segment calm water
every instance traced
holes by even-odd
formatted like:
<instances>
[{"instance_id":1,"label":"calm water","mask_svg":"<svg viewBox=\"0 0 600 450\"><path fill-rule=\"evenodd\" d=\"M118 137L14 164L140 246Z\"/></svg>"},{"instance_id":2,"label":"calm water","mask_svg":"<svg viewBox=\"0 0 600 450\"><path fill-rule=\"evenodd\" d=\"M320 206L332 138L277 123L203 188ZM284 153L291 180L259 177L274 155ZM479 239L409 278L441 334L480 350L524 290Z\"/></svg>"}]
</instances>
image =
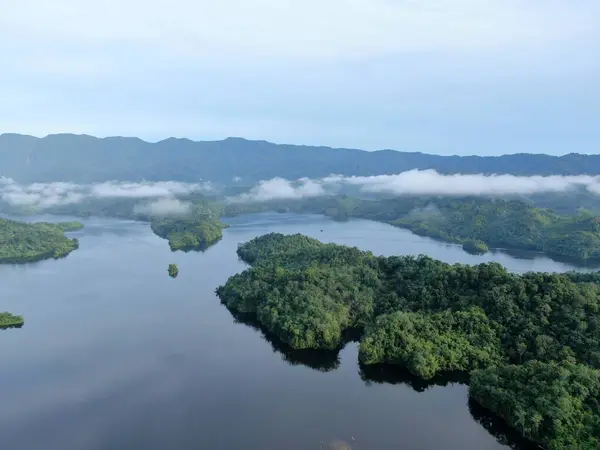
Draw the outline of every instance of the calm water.
<instances>
[{"instance_id":1,"label":"calm water","mask_svg":"<svg viewBox=\"0 0 600 450\"><path fill-rule=\"evenodd\" d=\"M365 221L337 223L318 216L263 214L231 219L222 241L203 253L170 253L167 243L152 234L147 224L107 219L85 219L85 231L74 233L80 240L80 248L65 259L20 266L0 266L0 309L26 315L24 328L0 331L0 443L11 450L116 450L213 449L290 450L321 449L321 442L339 439L353 443L352 449L378 450L405 449L490 450L508 448L502 429L474 405L468 405L467 388L457 380L438 380L437 384L425 385L400 373L376 368L362 370L357 363L357 346L350 343L340 354L291 352L253 327L235 321L214 295L214 289L244 267L235 254L237 244L271 231L309 234L322 240L357 246L381 254L425 254L449 262L498 261L515 271L541 270L562 272L573 267L542 257L521 260L499 252L481 256L468 255L459 247L436 242L387 225ZM167 264L178 263L180 272L176 280L167 277Z\"/></svg>"}]
</instances>

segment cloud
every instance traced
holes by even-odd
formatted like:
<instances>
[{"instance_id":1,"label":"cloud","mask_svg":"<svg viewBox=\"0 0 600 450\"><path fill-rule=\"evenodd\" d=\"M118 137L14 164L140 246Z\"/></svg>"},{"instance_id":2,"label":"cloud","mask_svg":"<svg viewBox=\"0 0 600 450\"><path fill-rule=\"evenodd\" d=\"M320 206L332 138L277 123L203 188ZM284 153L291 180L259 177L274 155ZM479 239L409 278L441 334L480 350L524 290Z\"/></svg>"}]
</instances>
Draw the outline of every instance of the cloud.
<instances>
[{"instance_id":1,"label":"cloud","mask_svg":"<svg viewBox=\"0 0 600 450\"><path fill-rule=\"evenodd\" d=\"M170 181L164 182L118 182L114 181L87 185L81 185L67 182L35 183L27 185L18 184L12 179L0 177L0 199L12 205L31 206L43 209L59 205L67 205L81 202L87 199L121 199L125 198L136 199L161 199L167 202L175 196L188 195L196 192L203 193L212 191L212 186L209 182L197 183L186 183ZM171 206L177 209L174 203L157 203L156 205L149 203L151 209ZM183 203L177 206L181 209Z\"/></svg>"},{"instance_id":2,"label":"cloud","mask_svg":"<svg viewBox=\"0 0 600 450\"><path fill-rule=\"evenodd\" d=\"M190 212L191 205L190 203L173 198L163 198L144 204L134 206L134 213L145 214L152 216L184 215Z\"/></svg>"},{"instance_id":3,"label":"cloud","mask_svg":"<svg viewBox=\"0 0 600 450\"><path fill-rule=\"evenodd\" d=\"M322 183L305 178L295 181L291 181L278 177L268 180L261 181L247 193L231 198L232 201L247 202L257 201L258 202L265 201L291 199L297 199L321 196L327 194Z\"/></svg>"},{"instance_id":4,"label":"cloud","mask_svg":"<svg viewBox=\"0 0 600 450\"><path fill-rule=\"evenodd\" d=\"M539 193L564 192L581 185L594 193L600 193L600 178L591 176L524 176L504 175L460 174L443 175L433 170L411 170L394 175L385 175L366 177L355 176L351 177L331 176L324 179L324 183L334 185L351 185L358 186L365 192L404 195L451 195L455 196L474 195L523 195Z\"/></svg>"},{"instance_id":5,"label":"cloud","mask_svg":"<svg viewBox=\"0 0 600 450\"><path fill-rule=\"evenodd\" d=\"M108 182L100 183L90 186L90 195L94 197L103 198L138 198L161 197L173 195L180 195L189 194L193 192L203 192L210 191L212 187L209 182L192 184L172 181L162 182L131 183L123 182Z\"/></svg>"},{"instance_id":6,"label":"cloud","mask_svg":"<svg viewBox=\"0 0 600 450\"><path fill-rule=\"evenodd\" d=\"M235 201L261 201L308 198L334 194L345 186L357 187L361 192L405 196L409 195L428 196L468 196L472 195L481 196L524 195L564 192L583 187L592 193L600 195L600 177L588 176L527 176L468 174L443 175L433 170L410 170L399 174L363 177L355 176L349 177L334 175L318 180L303 179L295 181L278 178L262 181L248 192L231 199Z\"/></svg>"}]
</instances>

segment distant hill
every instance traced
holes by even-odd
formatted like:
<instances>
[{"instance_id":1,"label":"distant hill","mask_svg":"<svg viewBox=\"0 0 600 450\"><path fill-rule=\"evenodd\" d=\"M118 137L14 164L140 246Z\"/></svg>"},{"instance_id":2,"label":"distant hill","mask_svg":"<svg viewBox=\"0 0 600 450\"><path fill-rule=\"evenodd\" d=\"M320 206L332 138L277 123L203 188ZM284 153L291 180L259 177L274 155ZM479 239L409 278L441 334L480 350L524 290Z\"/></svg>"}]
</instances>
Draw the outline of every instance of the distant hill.
<instances>
[{"instance_id":1,"label":"distant hill","mask_svg":"<svg viewBox=\"0 0 600 450\"><path fill-rule=\"evenodd\" d=\"M351 149L273 144L265 141L252 141L239 138L230 138L220 141L195 141L171 138L155 143L149 143L137 138L120 137L98 138L86 135L58 134L43 138L14 134L1 134L0 139L0 176L10 177L20 182L68 180L81 183L111 180L143 180L154 181L165 180L196 181L200 179L229 183L235 177L242 177L244 183L278 176L294 179L302 177L322 177L333 173L347 175L372 175L397 173L412 169L434 169L443 173L502 173L519 175L580 174L600 175L600 155L582 155L573 153L559 157L540 154L518 154L493 157L465 156L445 156L384 150L373 152Z\"/></svg>"}]
</instances>

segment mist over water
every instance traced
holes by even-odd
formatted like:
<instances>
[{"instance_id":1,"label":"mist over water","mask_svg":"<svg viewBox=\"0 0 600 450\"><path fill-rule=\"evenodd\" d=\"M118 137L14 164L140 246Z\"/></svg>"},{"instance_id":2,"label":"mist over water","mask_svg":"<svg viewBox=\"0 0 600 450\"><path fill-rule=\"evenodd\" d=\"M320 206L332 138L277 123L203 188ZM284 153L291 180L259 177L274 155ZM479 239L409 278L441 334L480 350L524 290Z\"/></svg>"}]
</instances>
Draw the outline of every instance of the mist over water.
<instances>
[{"instance_id":1,"label":"mist over water","mask_svg":"<svg viewBox=\"0 0 600 450\"><path fill-rule=\"evenodd\" d=\"M441 174L433 170L419 170L415 169L392 175L362 176L331 175L320 179L303 178L292 180L278 177L262 181L247 187L247 191L226 199L232 202L256 202L276 200L295 200L336 194L348 188L357 189L360 193L406 196L508 196L566 192L581 189L600 197L600 177L584 175L568 176L557 175L545 176L529 176L469 174ZM20 184L9 178L0 177L0 200L14 206L29 206L43 209L61 205L75 204L92 199L133 199L147 202L139 208L141 213L180 214L190 207L188 203L179 201L177 197L195 194L218 194L219 189L209 181L190 183L176 181L142 182L113 181L90 184L78 184L64 181L45 183Z\"/></svg>"},{"instance_id":2,"label":"mist over water","mask_svg":"<svg viewBox=\"0 0 600 450\"><path fill-rule=\"evenodd\" d=\"M356 176L333 175L320 179L303 178L298 180L287 180L283 178L276 178L261 181L248 192L231 199L233 201L261 201L308 198L334 194L344 187L357 187L361 192L379 194L427 196L447 195L452 196L507 196L565 192L576 189L582 188L594 194L600 195L600 177L583 175L571 176L552 175L548 176L517 176L505 174L492 175L476 174L441 174L433 170L419 170L415 169L392 175Z\"/></svg>"},{"instance_id":3,"label":"mist over water","mask_svg":"<svg viewBox=\"0 0 600 450\"><path fill-rule=\"evenodd\" d=\"M493 259L518 272L531 270L562 271L575 268L539 255L518 258L499 252L478 256L466 254L460 247L434 241L384 224L360 220L339 224L323 217L282 214L261 214L232 218L221 242L202 253L170 253L167 242L154 236L146 223L108 219L84 219L86 229L72 234L80 239L80 248L65 259L18 266L0 265L0 309L25 315L25 327L0 333L0 348L4 362L0 367L0 434L4 446L13 450L93 450L142 448L146 450L230 449L291 450L317 449L329 443L348 443L352 449L408 449L493 450L506 448L486 428L502 434L483 412L468 404L467 389L459 379L440 379L429 385L398 371L358 365L356 344L350 343L340 352L294 352L239 317L235 319L218 301L213 289L246 267L235 254L238 243L269 232L304 233L324 241L356 246L384 255L423 253L448 262L476 263ZM179 276L173 281L166 272L169 262L179 265ZM36 219L65 221L70 218L45 216Z\"/></svg>"}]
</instances>

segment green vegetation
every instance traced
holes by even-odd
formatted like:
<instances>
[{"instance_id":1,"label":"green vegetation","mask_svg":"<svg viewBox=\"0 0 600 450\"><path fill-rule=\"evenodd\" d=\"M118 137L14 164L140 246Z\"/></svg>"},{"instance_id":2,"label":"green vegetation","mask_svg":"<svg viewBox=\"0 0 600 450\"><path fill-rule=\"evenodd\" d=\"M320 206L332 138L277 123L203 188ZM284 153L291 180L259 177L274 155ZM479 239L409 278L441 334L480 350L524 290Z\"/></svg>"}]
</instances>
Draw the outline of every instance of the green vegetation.
<instances>
[{"instance_id":1,"label":"green vegetation","mask_svg":"<svg viewBox=\"0 0 600 450\"><path fill-rule=\"evenodd\" d=\"M406 197L374 201L370 200L358 201L349 216L381 221L410 230L416 234L465 245L467 250L481 251L488 246L493 247L544 252L553 256L585 261L590 260L600 260L600 221L593 214L583 211L574 216L561 216L548 209L535 208L522 201L481 198L410 198ZM348 215L347 204L341 208L344 215Z\"/></svg>"},{"instance_id":2,"label":"green vegetation","mask_svg":"<svg viewBox=\"0 0 600 450\"><path fill-rule=\"evenodd\" d=\"M600 380L598 371L587 366L567 361L551 362L530 361L522 365L508 365L476 371L471 376L470 395L477 401L504 419L512 426L530 439L543 445L550 450L575 449L600 449Z\"/></svg>"},{"instance_id":3,"label":"green vegetation","mask_svg":"<svg viewBox=\"0 0 600 450\"><path fill-rule=\"evenodd\" d=\"M596 388L600 357L600 274L552 274L544 273L512 274L496 262L476 265L448 264L423 256L378 257L355 248L323 243L301 235L286 236L272 233L252 240L238 247L238 255L252 267L230 278L217 292L223 303L235 314L249 314L266 330L294 349L336 349L343 345L345 332L355 329L361 330L359 357L365 367L382 363L399 365L425 380L450 371L475 371L472 392L477 401L496 412L528 437L553 448L597 448L588 446L600 433L595 417L600 393ZM544 404L566 411L547 410L536 432L520 427L523 411L531 419ZM539 396L542 381L554 378L558 380ZM507 409L500 408L506 400L503 395L514 399ZM560 382L574 385L563 394ZM569 372L573 382L555 375ZM586 377L590 379L586 383L577 381ZM586 416L579 423L572 420Z\"/></svg>"},{"instance_id":4,"label":"green vegetation","mask_svg":"<svg viewBox=\"0 0 600 450\"><path fill-rule=\"evenodd\" d=\"M169 264L168 268L168 272L169 276L173 278L177 277L178 273L178 266L175 264Z\"/></svg>"},{"instance_id":5,"label":"green vegetation","mask_svg":"<svg viewBox=\"0 0 600 450\"><path fill-rule=\"evenodd\" d=\"M84 225L80 222L75 221L71 221L69 222L63 222L55 224L57 226L64 232L68 232L79 231L83 229Z\"/></svg>"},{"instance_id":6,"label":"green vegetation","mask_svg":"<svg viewBox=\"0 0 600 450\"><path fill-rule=\"evenodd\" d=\"M180 250L185 251L200 250L204 250L222 238L222 229L227 226L213 217L178 217L166 218L152 218L151 225L152 231L158 236L168 240L170 247L172 251Z\"/></svg>"},{"instance_id":7,"label":"green vegetation","mask_svg":"<svg viewBox=\"0 0 600 450\"><path fill-rule=\"evenodd\" d=\"M590 260L600 260L600 218L587 211L581 211L573 216L561 216L548 209L536 208L522 201L472 197L455 198L443 197L430 198L414 197L402 197L374 200L361 199L344 196L295 201L227 205L223 210L223 215L235 215L243 213L270 210L276 211L281 210L298 213L322 213L336 220L355 218L368 219L387 223L410 230L416 234L455 243L462 244L467 251L482 252L489 247L543 252L552 256L584 262Z\"/></svg>"},{"instance_id":8,"label":"green vegetation","mask_svg":"<svg viewBox=\"0 0 600 450\"><path fill-rule=\"evenodd\" d=\"M482 254L488 252L489 248L485 243L479 240L467 240L463 245L463 250L469 253L476 254Z\"/></svg>"},{"instance_id":9,"label":"green vegetation","mask_svg":"<svg viewBox=\"0 0 600 450\"><path fill-rule=\"evenodd\" d=\"M573 217L560 216L552 211L532 207L521 201L492 200L481 198L469 199L436 199L424 207L429 209L419 214L409 214L389 222L395 225L407 228L418 234L459 243L477 240L493 247L539 251L553 255L582 260L600 260L600 224L592 214L583 212Z\"/></svg>"},{"instance_id":10,"label":"green vegetation","mask_svg":"<svg viewBox=\"0 0 600 450\"><path fill-rule=\"evenodd\" d=\"M438 372L467 371L480 367L485 367L501 362L500 340L496 328L481 309L475 308L470 310L453 312L447 311L430 314L400 311L379 316L372 325L368 325L360 347L360 360L365 364L391 363L404 366L413 374L426 379L433 378Z\"/></svg>"},{"instance_id":11,"label":"green vegetation","mask_svg":"<svg viewBox=\"0 0 600 450\"><path fill-rule=\"evenodd\" d=\"M10 313L6 312L0 312L0 328L20 327L24 324L24 320L23 316L18 315L14 315Z\"/></svg>"},{"instance_id":12,"label":"green vegetation","mask_svg":"<svg viewBox=\"0 0 600 450\"><path fill-rule=\"evenodd\" d=\"M78 203L52 206L44 211L51 214L63 214L84 217L95 216L137 220L150 222L152 231L161 238L167 239L172 250L190 251L195 250L204 250L222 238L222 229L227 226L217 219L221 213L223 206L213 201L209 201L206 197L200 194L191 194L181 197L180 201L190 207L184 214L175 214L165 215L151 214L147 207L148 199L141 200L128 198L118 199L99 199L91 198ZM77 222L58 224L66 231L76 231L84 226ZM12 213L24 213L17 210Z\"/></svg>"},{"instance_id":13,"label":"green vegetation","mask_svg":"<svg viewBox=\"0 0 600 450\"><path fill-rule=\"evenodd\" d=\"M0 139L0 165L3 175L21 182L72 181L78 183L89 183L116 180L166 180L195 182L200 179L229 183L235 176L242 176L245 184L279 176L289 179L297 179L302 177L319 178L335 174L364 176L399 173L411 169L434 169L442 173L484 174L505 173L516 175L600 175L600 158L596 155L569 154L562 156L527 154L475 157L444 156L428 154L391 151L370 152L350 149L336 149L312 146L279 145L264 141L252 141L239 138L230 138L220 141L195 142L187 139L170 138L156 143L145 142L138 138L118 137L100 138L84 135L60 134L39 138L15 134L1 134Z\"/></svg>"},{"instance_id":14,"label":"green vegetation","mask_svg":"<svg viewBox=\"0 0 600 450\"><path fill-rule=\"evenodd\" d=\"M83 228L82 224L75 222L56 224L42 222L38 223L26 223L4 219L0 219L0 263L24 263L53 258L56 259L67 256L70 252L78 248L78 239L68 239L63 232Z\"/></svg>"}]
</instances>

